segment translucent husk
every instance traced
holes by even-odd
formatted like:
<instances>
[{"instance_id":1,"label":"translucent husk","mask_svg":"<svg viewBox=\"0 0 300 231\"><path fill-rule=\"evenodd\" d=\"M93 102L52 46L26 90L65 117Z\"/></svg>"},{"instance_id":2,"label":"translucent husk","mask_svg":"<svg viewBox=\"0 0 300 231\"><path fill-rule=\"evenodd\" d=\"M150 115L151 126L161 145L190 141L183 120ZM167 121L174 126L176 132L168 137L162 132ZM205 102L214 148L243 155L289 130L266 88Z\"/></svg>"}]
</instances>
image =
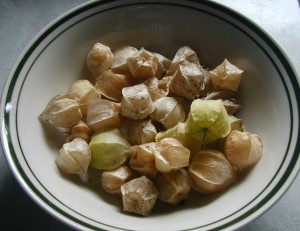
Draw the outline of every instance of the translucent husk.
<instances>
[{"instance_id":1,"label":"translucent husk","mask_svg":"<svg viewBox=\"0 0 300 231\"><path fill-rule=\"evenodd\" d=\"M122 89L125 87L131 86L132 84L132 77L127 74L118 74L114 73L110 70L108 70L104 72L96 79L96 88L102 95L111 100L115 101L120 102L122 98Z\"/></svg>"},{"instance_id":2,"label":"translucent husk","mask_svg":"<svg viewBox=\"0 0 300 231\"><path fill-rule=\"evenodd\" d=\"M213 91L213 88L211 79L210 74L208 70L202 67L201 67L203 74L203 83L200 89L199 93L199 97L206 97L209 93Z\"/></svg>"},{"instance_id":3,"label":"translucent husk","mask_svg":"<svg viewBox=\"0 0 300 231\"><path fill-rule=\"evenodd\" d=\"M239 69L234 65L230 63L226 58L219 66L214 69L214 70L210 71L213 88L217 91L220 90L228 90L232 91L237 92L240 84L242 74L244 71Z\"/></svg>"},{"instance_id":4,"label":"translucent husk","mask_svg":"<svg viewBox=\"0 0 300 231\"><path fill-rule=\"evenodd\" d=\"M79 100L81 113L84 114L86 114L88 109L89 102L95 99L100 99L101 97L101 95L91 83L87 80L77 80L69 87L68 92L68 93L72 94Z\"/></svg>"},{"instance_id":5,"label":"translucent husk","mask_svg":"<svg viewBox=\"0 0 300 231\"><path fill-rule=\"evenodd\" d=\"M127 58L127 62L129 70L131 74L134 79L146 79L151 78L156 76L156 74L158 67L157 63L159 62L157 57L152 54L152 53L148 51L143 48L142 48L132 56Z\"/></svg>"},{"instance_id":6,"label":"translucent husk","mask_svg":"<svg viewBox=\"0 0 300 231\"><path fill-rule=\"evenodd\" d=\"M77 174L82 176L86 176L87 174L87 170L90 163L91 157L91 153L88 144L85 140L79 138L75 138L74 140L68 143L65 143L61 149L60 149L58 154L56 158L56 163L58 167L62 172L70 174Z\"/></svg>"},{"instance_id":7,"label":"translucent husk","mask_svg":"<svg viewBox=\"0 0 300 231\"><path fill-rule=\"evenodd\" d=\"M171 60L170 60L164 56L158 53L152 52L152 53L157 59L157 68L156 77L161 78L166 72L169 68L171 63Z\"/></svg>"},{"instance_id":8,"label":"translucent husk","mask_svg":"<svg viewBox=\"0 0 300 231\"><path fill-rule=\"evenodd\" d=\"M155 163L157 170L164 173L168 173L172 171L175 171L181 168L185 167L189 165L190 151L190 150L186 148L177 140L173 138L166 138L161 140L161 141L156 143L154 150L155 159Z\"/></svg>"},{"instance_id":9,"label":"translucent husk","mask_svg":"<svg viewBox=\"0 0 300 231\"><path fill-rule=\"evenodd\" d=\"M159 80L158 84L158 88L161 89L163 89L164 92L166 92L166 96L168 96L170 92L170 83L173 77L174 76L164 76L163 78Z\"/></svg>"},{"instance_id":10,"label":"translucent husk","mask_svg":"<svg viewBox=\"0 0 300 231\"><path fill-rule=\"evenodd\" d=\"M155 140L158 142L165 138L173 138L178 140L183 146L187 148L193 153L201 149L202 145L202 142L198 140L193 138L193 137L186 133L186 130L185 123L180 123L180 121L177 125L165 131L160 132L156 135Z\"/></svg>"},{"instance_id":11,"label":"translucent husk","mask_svg":"<svg viewBox=\"0 0 300 231\"><path fill-rule=\"evenodd\" d=\"M153 182L146 177L145 176L141 176L141 177L131 180L122 185L121 188L122 195L123 209L124 211L139 214L145 216L146 216L150 215L155 204L158 196L158 193L155 186Z\"/></svg>"},{"instance_id":12,"label":"translucent husk","mask_svg":"<svg viewBox=\"0 0 300 231\"><path fill-rule=\"evenodd\" d=\"M100 92L98 92L95 88L91 91L90 91L88 95L81 101L80 102L80 109L82 113L82 114L87 115L88 108L89 108L91 104L94 104L92 103L98 100L101 100L101 96Z\"/></svg>"},{"instance_id":13,"label":"translucent husk","mask_svg":"<svg viewBox=\"0 0 300 231\"><path fill-rule=\"evenodd\" d=\"M220 91L212 91L207 94L203 99L207 100L224 99L235 98L237 97L237 93L233 91L226 90L222 90Z\"/></svg>"},{"instance_id":14,"label":"translucent husk","mask_svg":"<svg viewBox=\"0 0 300 231\"><path fill-rule=\"evenodd\" d=\"M241 132L245 131L245 127L243 123L243 120L232 115L229 115L228 117L231 127L231 131L238 130L236 131L241 131Z\"/></svg>"},{"instance_id":15,"label":"translucent husk","mask_svg":"<svg viewBox=\"0 0 300 231\"><path fill-rule=\"evenodd\" d=\"M115 103L108 100L103 99L99 99L91 102L88 108L86 119L87 125L94 131L96 131L103 128L117 128L121 127L120 110L120 104Z\"/></svg>"},{"instance_id":16,"label":"translucent husk","mask_svg":"<svg viewBox=\"0 0 300 231\"><path fill-rule=\"evenodd\" d=\"M158 198L163 201L171 204L176 205L183 200L187 199L188 197L189 192L191 188L191 180L189 175L186 169L182 168L178 170L173 172L167 173L159 173L155 179L155 185L158 191Z\"/></svg>"},{"instance_id":17,"label":"translucent husk","mask_svg":"<svg viewBox=\"0 0 300 231\"><path fill-rule=\"evenodd\" d=\"M155 165L155 161L154 150L155 142L151 142L151 143L144 144L132 146L129 150L130 155L131 157L129 163L130 168L136 171L138 174L147 176L150 179L154 179L156 176L158 172Z\"/></svg>"},{"instance_id":18,"label":"translucent husk","mask_svg":"<svg viewBox=\"0 0 300 231\"><path fill-rule=\"evenodd\" d=\"M113 53L111 51L110 47L100 43L95 43L94 45L87 55L86 64L89 69L94 77L98 77L101 73L109 69L113 63L114 57Z\"/></svg>"},{"instance_id":19,"label":"translucent husk","mask_svg":"<svg viewBox=\"0 0 300 231\"><path fill-rule=\"evenodd\" d=\"M121 103L121 114L126 117L136 120L141 120L147 117L149 114L153 112L154 108L154 106L149 93L148 89L145 84L140 84L129 87L126 87L122 89L122 93L123 97Z\"/></svg>"},{"instance_id":20,"label":"translucent husk","mask_svg":"<svg viewBox=\"0 0 300 231\"><path fill-rule=\"evenodd\" d=\"M138 50L134 47L128 46L124 46L114 51L114 57L111 69L114 73L128 73L129 71L127 62L127 58L128 58L134 55Z\"/></svg>"},{"instance_id":21,"label":"translucent husk","mask_svg":"<svg viewBox=\"0 0 300 231\"><path fill-rule=\"evenodd\" d=\"M229 134L231 128L227 113L225 108L221 100L205 100L197 99L192 102L191 107L190 113L186 122L186 133L201 141L204 144L208 144L225 137Z\"/></svg>"},{"instance_id":22,"label":"translucent husk","mask_svg":"<svg viewBox=\"0 0 300 231\"><path fill-rule=\"evenodd\" d=\"M232 115L228 115L228 117L231 129L230 128L230 132L235 131L233 130L241 131L245 131L245 127L243 123L242 119L240 119ZM211 148L219 150L223 153L224 153L224 149L226 138L229 136L222 138L219 139L215 142L205 146L207 147L205 148Z\"/></svg>"},{"instance_id":23,"label":"translucent husk","mask_svg":"<svg viewBox=\"0 0 300 231\"><path fill-rule=\"evenodd\" d=\"M114 170L109 171L107 170L102 172L102 174L100 180L101 187L107 192L114 195L119 196L121 196L121 186L125 183L132 179L133 179L133 174L131 170L126 166L122 166Z\"/></svg>"},{"instance_id":24,"label":"translucent husk","mask_svg":"<svg viewBox=\"0 0 300 231\"><path fill-rule=\"evenodd\" d=\"M263 145L261 140L258 135L247 132L242 132L237 130L233 130L226 139L224 151L225 155L231 164L239 170L242 171L247 169L251 167L256 164L261 157L263 152Z\"/></svg>"},{"instance_id":25,"label":"translucent husk","mask_svg":"<svg viewBox=\"0 0 300 231\"><path fill-rule=\"evenodd\" d=\"M70 135L67 136L66 141L69 142L75 139L76 138L80 138L86 141L86 142L90 142L91 137L92 133L92 131L88 125L83 121L79 121L79 123L74 126L71 131Z\"/></svg>"},{"instance_id":26,"label":"translucent husk","mask_svg":"<svg viewBox=\"0 0 300 231\"><path fill-rule=\"evenodd\" d=\"M80 100L80 99L88 94L94 87L90 82L90 81L83 79L79 79L81 80L77 80L72 83L68 90L68 93L73 95Z\"/></svg>"},{"instance_id":27,"label":"translucent husk","mask_svg":"<svg viewBox=\"0 0 300 231\"><path fill-rule=\"evenodd\" d=\"M241 106L237 99L237 92L232 91L228 90L222 90L220 91L213 91L208 93L203 99L207 100L216 99L222 99L222 101L228 114L231 115L236 114L241 107Z\"/></svg>"},{"instance_id":28,"label":"translucent husk","mask_svg":"<svg viewBox=\"0 0 300 231\"><path fill-rule=\"evenodd\" d=\"M119 129L113 128L115 129L102 129L92 135L91 142L90 140L89 146L91 150L91 164L90 162L91 167L98 169L108 170L116 168L120 166L126 162L128 158L128 151L131 145L127 141L125 137Z\"/></svg>"},{"instance_id":29,"label":"translucent husk","mask_svg":"<svg viewBox=\"0 0 300 231\"><path fill-rule=\"evenodd\" d=\"M154 78L147 79L147 80L143 82L146 86L147 87L152 100L152 101L156 101L156 100L167 96L169 92L169 90L168 86L166 82L166 79L160 80L156 77L152 77Z\"/></svg>"},{"instance_id":30,"label":"translucent husk","mask_svg":"<svg viewBox=\"0 0 300 231\"><path fill-rule=\"evenodd\" d=\"M151 213L157 197L164 201L175 205L187 198L191 187L202 193L213 193L222 190L235 181L235 170L244 171L254 165L261 157L263 151L262 142L257 135L246 132L242 120L232 115L241 108L236 96L243 71L225 60L220 66L210 72L202 67L196 54L190 47L180 47L172 61L157 53L146 51L143 47L139 50L129 46L116 50L113 55L110 48L97 42L87 56L86 64L96 78L95 87L87 80L74 81L66 94L58 95L39 117L65 129L65 133L70 133L67 139L70 143L64 145L58 154L56 162L61 171L86 177L88 166L98 169L102 172L100 183L105 191L117 195L122 195L124 210L146 216ZM158 134L150 119L161 132L164 125L166 129ZM91 138L91 128L84 122L88 121L94 132ZM133 174L141 177L133 180ZM222 151L207 149L212 147ZM187 114L189 115L185 123L184 119ZM127 122L121 125L121 119ZM77 142L85 145L73 145ZM121 127L127 138L121 132Z\"/></svg>"},{"instance_id":31,"label":"translucent husk","mask_svg":"<svg viewBox=\"0 0 300 231\"><path fill-rule=\"evenodd\" d=\"M190 100L194 100L194 99L199 97L202 93L201 93L205 88L204 82L205 70L199 65L201 64L189 63L184 63L179 65L178 70L175 72L173 77L170 83L170 90L177 95L180 96L184 97Z\"/></svg>"},{"instance_id":32,"label":"translucent husk","mask_svg":"<svg viewBox=\"0 0 300 231\"><path fill-rule=\"evenodd\" d=\"M144 121L132 121L129 126L128 129L127 134L127 138L130 143L133 144L139 145L140 144L149 143L155 141L155 137L157 133L155 126L153 125L151 120L146 120Z\"/></svg>"},{"instance_id":33,"label":"translucent husk","mask_svg":"<svg viewBox=\"0 0 300 231\"><path fill-rule=\"evenodd\" d=\"M59 94L54 97L50 100L48 104L39 117L42 120L48 121L54 125L58 127L70 129L75 125L81 120L82 114L80 110L80 107L79 102L73 94Z\"/></svg>"},{"instance_id":34,"label":"translucent husk","mask_svg":"<svg viewBox=\"0 0 300 231\"><path fill-rule=\"evenodd\" d=\"M185 110L183 105L182 98L176 97L163 97L159 99L157 99L154 103L154 111L150 114L150 118L154 120L159 122L167 129L174 127L178 122L184 122L185 118Z\"/></svg>"},{"instance_id":35,"label":"translucent husk","mask_svg":"<svg viewBox=\"0 0 300 231\"><path fill-rule=\"evenodd\" d=\"M183 46L178 49L172 61L168 70L167 75L173 75L177 70L180 64L181 64L184 62L194 63L199 64L199 60L195 51L193 51L190 47L186 46Z\"/></svg>"},{"instance_id":36,"label":"translucent husk","mask_svg":"<svg viewBox=\"0 0 300 231\"><path fill-rule=\"evenodd\" d=\"M229 99L222 100L224 106L228 114L231 115L235 114L240 110L241 106L237 100L233 98Z\"/></svg>"},{"instance_id":37,"label":"translucent husk","mask_svg":"<svg viewBox=\"0 0 300 231\"><path fill-rule=\"evenodd\" d=\"M192 188L197 191L203 193L208 194L215 193L224 189L234 182L236 178L235 175L234 170L232 166L222 153L216 150L209 149L205 149L198 152L194 154L188 169L190 175L192 180Z\"/></svg>"}]
</instances>

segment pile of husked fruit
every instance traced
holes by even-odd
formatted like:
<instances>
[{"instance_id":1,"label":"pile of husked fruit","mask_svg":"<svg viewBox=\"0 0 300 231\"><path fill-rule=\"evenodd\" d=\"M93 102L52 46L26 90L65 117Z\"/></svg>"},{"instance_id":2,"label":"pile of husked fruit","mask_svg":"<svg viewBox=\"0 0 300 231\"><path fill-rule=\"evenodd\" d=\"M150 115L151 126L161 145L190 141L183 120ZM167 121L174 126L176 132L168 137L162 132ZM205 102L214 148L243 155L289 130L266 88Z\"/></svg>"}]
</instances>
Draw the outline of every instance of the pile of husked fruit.
<instances>
[{"instance_id":1,"label":"pile of husked fruit","mask_svg":"<svg viewBox=\"0 0 300 231\"><path fill-rule=\"evenodd\" d=\"M88 53L86 64L95 81L94 83L84 79L75 81L66 92L53 97L40 115L40 119L45 120L67 133L66 142L58 152L56 163L61 172L88 177L88 168L99 169L101 187L109 193L122 197L124 211L136 213L146 216L151 213L157 199L175 205L187 198L191 189L200 193L209 194L218 192L232 184L238 179L238 173L249 170L261 157L263 150L262 142L257 135L246 131L241 119L236 116L241 106L237 98L237 92L244 72L226 59L214 69L204 68L200 63L195 51L186 46L180 47L172 60L157 53L128 46L123 47L112 52L110 47L97 42Z\"/></svg>"}]
</instances>

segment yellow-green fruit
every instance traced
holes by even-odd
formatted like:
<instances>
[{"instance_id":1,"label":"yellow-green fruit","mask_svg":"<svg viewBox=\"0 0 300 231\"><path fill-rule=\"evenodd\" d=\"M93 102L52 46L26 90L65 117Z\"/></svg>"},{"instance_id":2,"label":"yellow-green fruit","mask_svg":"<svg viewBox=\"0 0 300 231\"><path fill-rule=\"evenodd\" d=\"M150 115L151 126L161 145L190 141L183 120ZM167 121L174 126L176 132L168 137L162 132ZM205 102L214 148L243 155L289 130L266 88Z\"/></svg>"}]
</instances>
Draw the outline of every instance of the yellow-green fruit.
<instances>
[{"instance_id":1,"label":"yellow-green fruit","mask_svg":"<svg viewBox=\"0 0 300 231\"><path fill-rule=\"evenodd\" d=\"M91 159L90 166L97 169L105 169L103 170L113 169L122 165L127 159L130 146L126 139L119 129L105 129L98 131L92 135L91 142L90 140L89 146L91 150Z\"/></svg>"},{"instance_id":2,"label":"yellow-green fruit","mask_svg":"<svg viewBox=\"0 0 300 231\"><path fill-rule=\"evenodd\" d=\"M190 135L186 133L186 124L184 123L178 122L177 125L165 131L160 132L156 135L155 140L156 138L156 142L158 142L165 138L174 138L181 142L186 148L190 149L191 153L193 153L201 149L202 142L194 138Z\"/></svg>"},{"instance_id":3,"label":"yellow-green fruit","mask_svg":"<svg viewBox=\"0 0 300 231\"><path fill-rule=\"evenodd\" d=\"M191 107L190 113L186 122L186 133L190 135L194 138L198 140L202 141L203 144L207 144L217 140L217 139L226 137L230 133L231 127L229 120L228 115L224 106L221 100L205 100L197 99L192 102Z\"/></svg>"}]
</instances>

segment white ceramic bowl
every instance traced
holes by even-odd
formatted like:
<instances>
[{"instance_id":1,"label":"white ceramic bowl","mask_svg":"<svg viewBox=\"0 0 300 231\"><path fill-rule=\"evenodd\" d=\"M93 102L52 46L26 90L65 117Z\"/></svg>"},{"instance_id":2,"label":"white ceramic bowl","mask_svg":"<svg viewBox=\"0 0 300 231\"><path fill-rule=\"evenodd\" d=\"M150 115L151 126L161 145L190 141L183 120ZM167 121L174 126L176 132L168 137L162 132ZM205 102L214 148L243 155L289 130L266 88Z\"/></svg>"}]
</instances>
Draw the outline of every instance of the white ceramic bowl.
<instances>
[{"instance_id":1,"label":"white ceramic bowl","mask_svg":"<svg viewBox=\"0 0 300 231\"><path fill-rule=\"evenodd\" d=\"M10 73L1 102L1 128L2 142L8 162L17 179L31 197L43 208L62 221L78 229L131 230L187 230L235 229L251 221L269 208L283 195L294 179L299 169L299 104L300 92L298 79L286 56L270 37L256 25L241 15L213 2L181 1L148 1L124 0L122 1L94 1L82 5L66 13L49 25L33 40L22 54ZM264 153L262 159L242 181L220 195L205 198L193 195L183 206L175 207L160 205L156 207L150 217L140 217L121 212L121 201L92 188L88 188L79 182L62 176L54 163L56 153L61 144L57 135L51 136L51 129L43 127L38 117L50 98L59 93L65 92L72 81L85 77L87 73L84 64L87 53L95 42L100 42L110 46L113 50L124 45L146 48L172 58L179 46L188 45L198 53L201 63L214 67L226 58L245 71L240 90L240 96L243 107L239 115L244 120L247 130L257 134L262 138L264 145Z\"/></svg>"}]
</instances>

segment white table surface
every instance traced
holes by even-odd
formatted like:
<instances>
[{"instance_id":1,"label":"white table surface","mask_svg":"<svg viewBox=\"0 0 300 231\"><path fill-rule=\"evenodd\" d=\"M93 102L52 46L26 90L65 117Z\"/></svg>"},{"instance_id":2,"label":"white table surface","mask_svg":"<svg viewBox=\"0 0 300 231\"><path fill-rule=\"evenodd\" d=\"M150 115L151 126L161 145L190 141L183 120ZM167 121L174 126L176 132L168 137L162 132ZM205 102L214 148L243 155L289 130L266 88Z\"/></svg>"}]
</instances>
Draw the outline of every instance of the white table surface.
<instances>
[{"instance_id":1,"label":"white table surface","mask_svg":"<svg viewBox=\"0 0 300 231\"><path fill-rule=\"evenodd\" d=\"M0 85L1 93L10 69L24 48L42 28L66 11L86 1L81 0L0 0ZM298 0L216 0L216 1L234 9L248 17L256 23L272 36L282 48L290 59L296 70L300 73L300 9ZM2 149L0 151L0 230L58 230L72 230L49 215L35 204L23 190L16 181L7 164ZM293 184L282 198L273 207L260 217L240 229L242 231L254 230L259 231L278 230L282 231L289 230L300 230L300 176L298 175Z\"/></svg>"}]
</instances>

